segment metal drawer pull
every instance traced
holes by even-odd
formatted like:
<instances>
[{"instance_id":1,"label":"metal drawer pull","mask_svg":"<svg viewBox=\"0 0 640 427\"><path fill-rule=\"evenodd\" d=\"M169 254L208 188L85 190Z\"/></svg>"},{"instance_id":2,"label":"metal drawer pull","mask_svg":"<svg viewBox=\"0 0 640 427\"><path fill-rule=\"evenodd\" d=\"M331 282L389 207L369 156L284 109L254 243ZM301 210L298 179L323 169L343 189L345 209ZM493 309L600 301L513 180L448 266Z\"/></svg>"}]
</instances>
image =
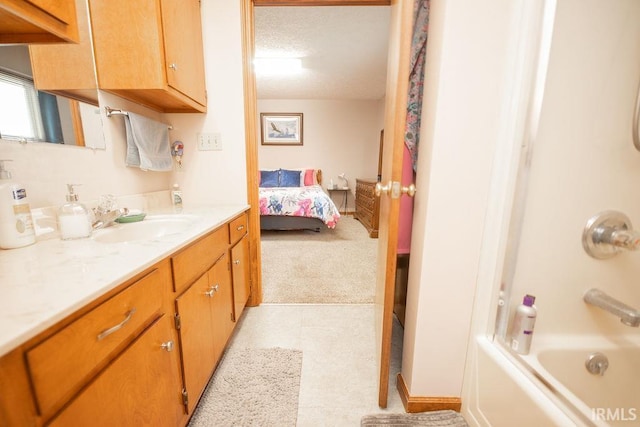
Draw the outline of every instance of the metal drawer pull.
<instances>
[{"instance_id":1,"label":"metal drawer pull","mask_svg":"<svg viewBox=\"0 0 640 427\"><path fill-rule=\"evenodd\" d=\"M169 341L165 343L162 343L160 347L168 352L170 352L173 350L174 346L174 342L173 341Z\"/></svg>"},{"instance_id":2,"label":"metal drawer pull","mask_svg":"<svg viewBox=\"0 0 640 427\"><path fill-rule=\"evenodd\" d=\"M238 259L236 260L235 260L232 262L236 265L239 265L240 264L240 260Z\"/></svg>"},{"instance_id":3,"label":"metal drawer pull","mask_svg":"<svg viewBox=\"0 0 640 427\"><path fill-rule=\"evenodd\" d=\"M217 285L211 287L205 294L208 297L213 297L214 293L218 291L219 287L218 283Z\"/></svg>"},{"instance_id":4,"label":"metal drawer pull","mask_svg":"<svg viewBox=\"0 0 640 427\"><path fill-rule=\"evenodd\" d=\"M103 331L97 336L97 340L99 341L103 339L122 328L127 323L128 323L131 318L136 311L135 307L125 314L125 318L123 321L116 325Z\"/></svg>"},{"instance_id":5,"label":"metal drawer pull","mask_svg":"<svg viewBox=\"0 0 640 427\"><path fill-rule=\"evenodd\" d=\"M236 227L237 231L240 231L244 229L244 225L240 225Z\"/></svg>"}]
</instances>

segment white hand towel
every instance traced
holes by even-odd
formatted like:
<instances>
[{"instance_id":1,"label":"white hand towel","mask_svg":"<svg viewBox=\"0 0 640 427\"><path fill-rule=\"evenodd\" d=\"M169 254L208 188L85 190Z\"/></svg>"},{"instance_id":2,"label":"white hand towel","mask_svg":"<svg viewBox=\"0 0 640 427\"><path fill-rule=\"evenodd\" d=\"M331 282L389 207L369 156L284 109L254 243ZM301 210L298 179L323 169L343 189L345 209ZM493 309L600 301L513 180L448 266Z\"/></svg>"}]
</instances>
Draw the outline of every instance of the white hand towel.
<instances>
[{"instance_id":1,"label":"white hand towel","mask_svg":"<svg viewBox=\"0 0 640 427\"><path fill-rule=\"evenodd\" d=\"M134 113L129 112L125 119L127 141L126 166L138 166L141 170L160 171L172 171L172 160L170 152L168 129L167 125Z\"/></svg>"}]
</instances>

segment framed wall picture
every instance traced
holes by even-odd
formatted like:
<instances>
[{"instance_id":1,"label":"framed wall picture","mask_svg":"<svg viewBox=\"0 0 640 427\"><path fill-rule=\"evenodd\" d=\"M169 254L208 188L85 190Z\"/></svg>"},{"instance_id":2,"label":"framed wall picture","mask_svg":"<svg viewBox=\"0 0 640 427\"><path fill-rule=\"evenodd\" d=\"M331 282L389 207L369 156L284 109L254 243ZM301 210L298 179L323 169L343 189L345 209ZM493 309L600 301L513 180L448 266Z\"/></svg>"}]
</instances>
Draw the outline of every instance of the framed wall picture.
<instances>
[{"instance_id":1,"label":"framed wall picture","mask_svg":"<svg viewBox=\"0 0 640 427\"><path fill-rule=\"evenodd\" d=\"M303 113L260 113L261 129L261 145L303 145Z\"/></svg>"}]
</instances>

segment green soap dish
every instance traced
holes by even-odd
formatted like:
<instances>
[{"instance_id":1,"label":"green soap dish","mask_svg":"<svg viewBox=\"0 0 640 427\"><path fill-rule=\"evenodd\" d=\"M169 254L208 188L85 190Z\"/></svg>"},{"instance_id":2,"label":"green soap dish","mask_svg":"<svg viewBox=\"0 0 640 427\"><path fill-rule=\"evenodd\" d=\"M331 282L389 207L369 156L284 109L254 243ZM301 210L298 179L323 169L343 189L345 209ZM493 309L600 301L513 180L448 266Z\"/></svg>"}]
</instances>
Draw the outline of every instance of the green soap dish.
<instances>
[{"instance_id":1,"label":"green soap dish","mask_svg":"<svg viewBox=\"0 0 640 427\"><path fill-rule=\"evenodd\" d=\"M115 219L115 222L122 223L130 223L142 221L146 216L146 213L140 213L138 214L125 215Z\"/></svg>"}]
</instances>

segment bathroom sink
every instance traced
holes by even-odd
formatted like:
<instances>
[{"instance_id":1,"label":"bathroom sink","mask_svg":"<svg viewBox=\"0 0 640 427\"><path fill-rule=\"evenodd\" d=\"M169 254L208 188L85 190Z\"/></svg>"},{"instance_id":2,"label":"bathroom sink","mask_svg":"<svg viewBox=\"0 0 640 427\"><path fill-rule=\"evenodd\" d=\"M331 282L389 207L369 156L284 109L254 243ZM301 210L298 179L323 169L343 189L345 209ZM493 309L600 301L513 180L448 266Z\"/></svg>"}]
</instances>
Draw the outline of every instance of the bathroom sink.
<instances>
[{"instance_id":1,"label":"bathroom sink","mask_svg":"<svg viewBox=\"0 0 640 427\"><path fill-rule=\"evenodd\" d=\"M166 236L180 233L188 229L194 221L193 217L182 215L155 215L148 216L142 221L138 222L115 224L110 227L94 231L92 238L93 240L104 243L119 243L132 241L153 240Z\"/></svg>"}]
</instances>

